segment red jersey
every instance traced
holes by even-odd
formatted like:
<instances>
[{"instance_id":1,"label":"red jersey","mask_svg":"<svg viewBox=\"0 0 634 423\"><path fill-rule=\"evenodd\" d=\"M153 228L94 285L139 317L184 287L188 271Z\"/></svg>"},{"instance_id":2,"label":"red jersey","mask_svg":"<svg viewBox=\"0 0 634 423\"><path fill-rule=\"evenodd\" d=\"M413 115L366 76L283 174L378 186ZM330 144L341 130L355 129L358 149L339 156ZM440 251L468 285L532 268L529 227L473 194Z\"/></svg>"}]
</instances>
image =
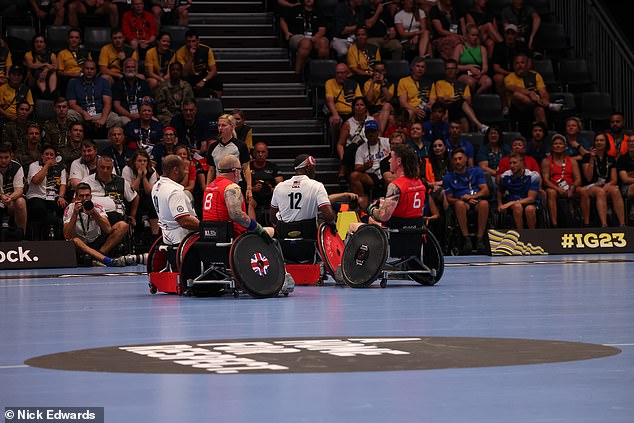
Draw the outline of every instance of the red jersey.
<instances>
[{"instance_id":1,"label":"red jersey","mask_svg":"<svg viewBox=\"0 0 634 423\"><path fill-rule=\"evenodd\" d=\"M224 194L227 187L234 182L226 178L219 177L215 179L206 187L203 198L203 221L219 221L223 222L231 221L225 201L225 197ZM242 227L233 221L234 237L246 231L246 228ZM241 203L242 211L246 213L244 201Z\"/></svg>"},{"instance_id":2,"label":"red jersey","mask_svg":"<svg viewBox=\"0 0 634 423\"><path fill-rule=\"evenodd\" d=\"M558 164L553 160L552 156L549 156L550 168L550 177L551 181L557 184L563 179L571 187L574 183L574 179L573 166L571 160L569 156L565 156L565 161L563 162L563 166Z\"/></svg>"},{"instance_id":3,"label":"red jersey","mask_svg":"<svg viewBox=\"0 0 634 423\"><path fill-rule=\"evenodd\" d=\"M391 182L399 188L401 194L398 204L391 217L404 218L422 218L425 198L425 188L422 182L419 178L413 179L408 178L405 176L401 176Z\"/></svg>"}]
</instances>

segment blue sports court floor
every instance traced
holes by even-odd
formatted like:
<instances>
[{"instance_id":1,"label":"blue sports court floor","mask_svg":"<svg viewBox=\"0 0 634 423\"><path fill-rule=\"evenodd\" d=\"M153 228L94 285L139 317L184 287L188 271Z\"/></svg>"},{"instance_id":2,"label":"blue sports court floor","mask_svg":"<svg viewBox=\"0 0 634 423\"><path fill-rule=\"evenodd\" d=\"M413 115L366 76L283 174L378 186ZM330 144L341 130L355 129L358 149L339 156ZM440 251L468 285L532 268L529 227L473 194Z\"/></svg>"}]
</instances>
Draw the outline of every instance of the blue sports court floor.
<instances>
[{"instance_id":1,"label":"blue sports court floor","mask_svg":"<svg viewBox=\"0 0 634 423\"><path fill-rule=\"evenodd\" d=\"M443 279L435 288L397 282L382 290L377 283L367 290L338 287L298 287L289 298L255 300L248 297L192 298L149 294L142 267L128 267L118 274L104 268L3 271L0 277L0 407L23 406L104 406L106 422L434 422L501 422L632 423L634 414L634 255L518 257L514 258L450 257ZM371 343L376 337L394 340L382 355L328 354L319 351L310 356L276 354L291 367L319 356L313 371L254 373L193 372L195 367L118 348L133 345L218 345L217 340L256 340L279 347L289 340L296 346L317 336L341 345ZM25 361L36 357L85 349L99 349L84 353L56 356L61 366L84 366L84 370L57 370L26 365ZM401 364L406 352L393 352L409 341L429 347L423 358ZM598 352L599 358L582 359L588 342L589 357ZM536 348L528 340L544 340Z\"/></svg>"}]
</instances>

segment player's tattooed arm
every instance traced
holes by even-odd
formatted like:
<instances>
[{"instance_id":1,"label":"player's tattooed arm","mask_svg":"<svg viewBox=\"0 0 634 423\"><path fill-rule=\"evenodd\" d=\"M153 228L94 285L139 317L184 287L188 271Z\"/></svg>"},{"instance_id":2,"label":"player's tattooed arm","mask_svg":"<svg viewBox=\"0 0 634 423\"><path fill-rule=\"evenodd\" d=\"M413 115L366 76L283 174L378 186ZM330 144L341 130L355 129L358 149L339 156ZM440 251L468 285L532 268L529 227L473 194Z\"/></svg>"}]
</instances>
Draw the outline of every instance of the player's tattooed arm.
<instances>
[{"instance_id":1,"label":"player's tattooed arm","mask_svg":"<svg viewBox=\"0 0 634 423\"><path fill-rule=\"evenodd\" d=\"M250 218L242 209L243 198L241 190L237 184L230 184L225 190L225 201L230 219L246 229L250 223Z\"/></svg>"},{"instance_id":2,"label":"player's tattooed arm","mask_svg":"<svg viewBox=\"0 0 634 423\"><path fill-rule=\"evenodd\" d=\"M382 222L387 222L391 217L398 204L400 197L400 190L395 184L391 183L388 186L385 199L381 205L378 209L374 211L373 216L376 219Z\"/></svg>"}]
</instances>

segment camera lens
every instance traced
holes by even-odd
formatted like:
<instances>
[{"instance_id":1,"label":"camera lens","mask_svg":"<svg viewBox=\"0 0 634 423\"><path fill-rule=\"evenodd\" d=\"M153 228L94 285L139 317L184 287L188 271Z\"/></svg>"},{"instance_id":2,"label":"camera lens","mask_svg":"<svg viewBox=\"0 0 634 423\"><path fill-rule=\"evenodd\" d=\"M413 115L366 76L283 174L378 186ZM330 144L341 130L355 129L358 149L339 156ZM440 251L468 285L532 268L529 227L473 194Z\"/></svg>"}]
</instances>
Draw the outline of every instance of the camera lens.
<instances>
[{"instance_id":1,"label":"camera lens","mask_svg":"<svg viewBox=\"0 0 634 423\"><path fill-rule=\"evenodd\" d=\"M93 209L94 208L94 204L91 200L87 200L83 202L83 208L85 211L89 211Z\"/></svg>"}]
</instances>

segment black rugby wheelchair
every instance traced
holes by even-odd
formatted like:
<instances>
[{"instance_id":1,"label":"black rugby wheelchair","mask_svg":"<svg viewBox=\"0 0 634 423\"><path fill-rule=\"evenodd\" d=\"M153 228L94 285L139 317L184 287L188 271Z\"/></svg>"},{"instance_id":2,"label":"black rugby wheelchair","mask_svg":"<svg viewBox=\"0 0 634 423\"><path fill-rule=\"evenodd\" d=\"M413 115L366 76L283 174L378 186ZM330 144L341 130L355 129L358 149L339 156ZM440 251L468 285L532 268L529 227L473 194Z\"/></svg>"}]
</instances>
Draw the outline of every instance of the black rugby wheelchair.
<instances>
[{"instance_id":1,"label":"black rugby wheelchair","mask_svg":"<svg viewBox=\"0 0 634 423\"><path fill-rule=\"evenodd\" d=\"M233 227L231 222L201 222L199 231L190 233L176 246L165 245L160 237L153 244L148 255L147 268L151 293L163 292L191 296L220 296L229 292L237 298L242 291L256 298L277 297L280 293L287 297L295 286L287 282L284 260L277 242L269 242L255 233L244 233L233 239Z\"/></svg>"},{"instance_id":2,"label":"black rugby wheelchair","mask_svg":"<svg viewBox=\"0 0 634 423\"><path fill-rule=\"evenodd\" d=\"M341 263L341 273L344 281L347 285L355 288L368 287L380 278L380 286L385 289L389 278L412 280L422 285L432 286L438 283L444 274L444 257L442 247L430 230L425 226L422 218L407 219L391 218L387 228L372 224L361 225L358 230L348 237L346 241Z\"/></svg>"}]
</instances>

